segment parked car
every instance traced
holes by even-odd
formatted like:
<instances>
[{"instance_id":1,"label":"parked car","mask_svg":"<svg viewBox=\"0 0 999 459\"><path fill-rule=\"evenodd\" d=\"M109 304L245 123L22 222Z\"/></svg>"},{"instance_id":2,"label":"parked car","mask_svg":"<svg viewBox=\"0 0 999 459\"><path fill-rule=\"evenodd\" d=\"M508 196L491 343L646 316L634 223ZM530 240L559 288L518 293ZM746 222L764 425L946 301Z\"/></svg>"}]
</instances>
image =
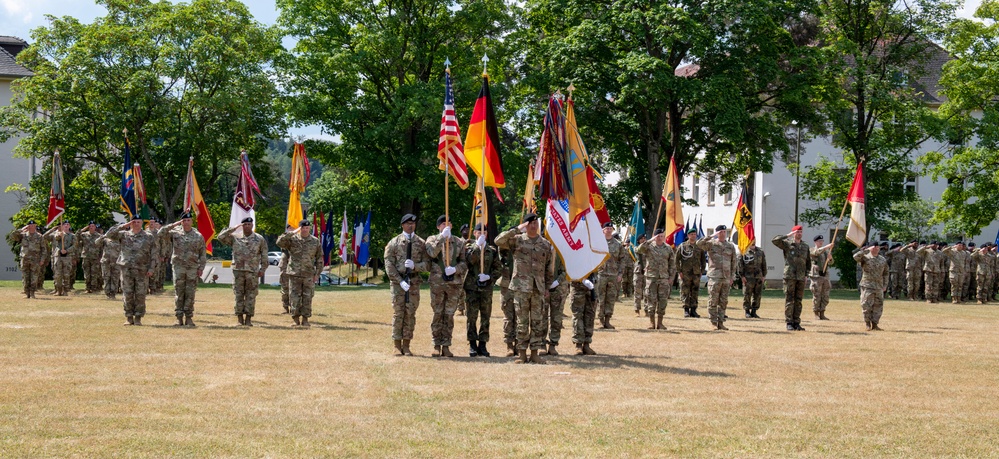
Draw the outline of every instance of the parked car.
<instances>
[{"instance_id":1,"label":"parked car","mask_svg":"<svg viewBox=\"0 0 999 459\"><path fill-rule=\"evenodd\" d=\"M277 265L279 264L283 254L282 252L268 252L267 256L268 258L268 263L271 265Z\"/></svg>"}]
</instances>

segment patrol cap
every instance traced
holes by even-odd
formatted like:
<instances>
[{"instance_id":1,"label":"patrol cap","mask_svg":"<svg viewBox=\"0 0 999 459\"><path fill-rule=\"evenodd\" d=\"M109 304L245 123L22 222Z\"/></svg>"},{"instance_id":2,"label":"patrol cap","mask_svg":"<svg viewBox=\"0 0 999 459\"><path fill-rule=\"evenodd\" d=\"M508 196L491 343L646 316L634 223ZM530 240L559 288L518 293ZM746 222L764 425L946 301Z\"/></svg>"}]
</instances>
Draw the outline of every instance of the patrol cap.
<instances>
[{"instance_id":1,"label":"patrol cap","mask_svg":"<svg viewBox=\"0 0 999 459\"><path fill-rule=\"evenodd\" d=\"M37 224L35 220L29 220L27 223L27 225L35 225Z\"/></svg>"},{"instance_id":2,"label":"patrol cap","mask_svg":"<svg viewBox=\"0 0 999 459\"><path fill-rule=\"evenodd\" d=\"M483 224L479 223L475 225L474 230L475 231L482 231L482 225Z\"/></svg>"},{"instance_id":3,"label":"patrol cap","mask_svg":"<svg viewBox=\"0 0 999 459\"><path fill-rule=\"evenodd\" d=\"M661 228L657 228L654 233L654 236L665 233L663 232L665 231Z\"/></svg>"},{"instance_id":4,"label":"patrol cap","mask_svg":"<svg viewBox=\"0 0 999 459\"><path fill-rule=\"evenodd\" d=\"M792 227L792 232L797 231L803 231L803 227L800 225L796 225Z\"/></svg>"},{"instance_id":5,"label":"patrol cap","mask_svg":"<svg viewBox=\"0 0 999 459\"><path fill-rule=\"evenodd\" d=\"M311 226L311 222L310 221L306 219L302 219L301 221L300 219L299 225L300 227Z\"/></svg>"},{"instance_id":6,"label":"patrol cap","mask_svg":"<svg viewBox=\"0 0 999 459\"><path fill-rule=\"evenodd\" d=\"M529 222L536 221L538 216L534 213L528 213L523 217L523 222Z\"/></svg>"},{"instance_id":7,"label":"patrol cap","mask_svg":"<svg viewBox=\"0 0 999 459\"><path fill-rule=\"evenodd\" d=\"M243 223L253 223L253 218L251 217L246 217L240 222Z\"/></svg>"},{"instance_id":8,"label":"patrol cap","mask_svg":"<svg viewBox=\"0 0 999 459\"><path fill-rule=\"evenodd\" d=\"M448 221L448 216L446 215L442 215L438 217L436 225L440 225Z\"/></svg>"},{"instance_id":9,"label":"patrol cap","mask_svg":"<svg viewBox=\"0 0 999 459\"><path fill-rule=\"evenodd\" d=\"M614 226L612 222L608 221L609 222L605 222L601 227L602 228L613 228Z\"/></svg>"},{"instance_id":10,"label":"patrol cap","mask_svg":"<svg viewBox=\"0 0 999 459\"><path fill-rule=\"evenodd\" d=\"M417 217L410 213L406 213L402 218L400 224L404 224L408 222L415 222L417 221Z\"/></svg>"},{"instance_id":11,"label":"patrol cap","mask_svg":"<svg viewBox=\"0 0 999 459\"><path fill-rule=\"evenodd\" d=\"M820 234L821 235L816 235L813 239L813 241L817 241L824 240L824 236Z\"/></svg>"},{"instance_id":12,"label":"patrol cap","mask_svg":"<svg viewBox=\"0 0 999 459\"><path fill-rule=\"evenodd\" d=\"M190 211L186 212L185 212L179 217L182 219L188 219L192 218L192 215Z\"/></svg>"},{"instance_id":13,"label":"patrol cap","mask_svg":"<svg viewBox=\"0 0 999 459\"><path fill-rule=\"evenodd\" d=\"M720 231L724 231L728 229L727 228L725 225L717 225L715 229L716 232Z\"/></svg>"}]
</instances>

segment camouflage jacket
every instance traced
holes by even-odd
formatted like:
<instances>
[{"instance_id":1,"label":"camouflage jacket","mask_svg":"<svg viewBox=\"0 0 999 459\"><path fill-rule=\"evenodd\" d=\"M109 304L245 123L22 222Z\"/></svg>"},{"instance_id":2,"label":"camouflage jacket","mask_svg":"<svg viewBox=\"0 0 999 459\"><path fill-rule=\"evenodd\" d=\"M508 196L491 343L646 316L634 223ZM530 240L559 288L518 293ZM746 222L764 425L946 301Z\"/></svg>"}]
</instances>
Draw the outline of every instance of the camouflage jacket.
<instances>
[{"instance_id":1,"label":"camouflage jacket","mask_svg":"<svg viewBox=\"0 0 999 459\"><path fill-rule=\"evenodd\" d=\"M617 278L623 276L624 271L623 269L624 257L628 257L622 244L616 239L612 237L607 242L609 251L609 255L597 271L601 276L610 276L616 281Z\"/></svg>"},{"instance_id":2,"label":"camouflage jacket","mask_svg":"<svg viewBox=\"0 0 999 459\"><path fill-rule=\"evenodd\" d=\"M644 256L644 273L646 278L657 279L672 279L675 271L673 271L674 255L674 249L667 244L656 245L654 240L649 240L639 246L637 252Z\"/></svg>"},{"instance_id":3,"label":"camouflage jacket","mask_svg":"<svg viewBox=\"0 0 999 459\"><path fill-rule=\"evenodd\" d=\"M686 240L675 248L675 272L678 272L685 276L694 276L698 277L704 272L706 260L704 249L697 246L696 241L690 240Z\"/></svg>"},{"instance_id":4,"label":"camouflage jacket","mask_svg":"<svg viewBox=\"0 0 999 459\"><path fill-rule=\"evenodd\" d=\"M175 269L195 269L199 271L203 271L207 262L205 241L202 235L193 227L190 231L184 232L180 221L161 227L157 234L161 246L169 242L173 248L171 262Z\"/></svg>"},{"instance_id":5,"label":"camouflage jacket","mask_svg":"<svg viewBox=\"0 0 999 459\"><path fill-rule=\"evenodd\" d=\"M865 250L860 250L852 256L860 265L863 273L859 284L863 288L885 290L889 276L888 264L886 259L880 255L874 256Z\"/></svg>"},{"instance_id":6,"label":"camouflage jacket","mask_svg":"<svg viewBox=\"0 0 999 459\"><path fill-rule=\"evenodd\" d=\"M498 248L511 250L513 257L513 270L511 277L510 289L516 292L532 292L544 294L552 282L554 274L550 264L553 253L551 245L545 238L539 235L531 239L526 233L521 233L517 227L497 235L495 242Z\"/></svg>"},{"instance_id":7,"label":"camouflage jacket","mask_svg":"<svg viewBox=\"0 0 999 459\"><path fill-rule=\"evenodd\" d=\"M133 234L127 223L118 225L108 230L106 236L110 240L118 242L120 251L117 263L125 269L135 269L140 271L153 272L159 267L158 257L154 253L157 239L144 230Z\"/></svg>"},{"instance_id":8,"label":"camouflage jacket","mask_svg":"<svg viewBox=\"0 0 999 459\"><path fill-rule=\"evenodd\" d=\"M465 249L465 259L468 267L463 286L466 291L478 290L485 291L492 290L493 286L499 277L502 276L503 269L498 250L493 246L487 244L485 248L485 260L480 263L480 258L482 251L473 241L466 244ZM484 273L489 275L490 279L485 282L483 286L478 286L478 274L480 274L480 264L484 265L485 269Z\"/></svg>"},{"instance_id":9,"label":"camouflage jacket","mask_svg":"<svg viewBox=\"0 0 999 459\"><path fill-rule=\"evenodd\" d=\"M749 279L765 279L768 268L766 261L765 252L759 247L754 247L748 248L746 253L739 257L738 273L742 277Z\"/></svg>"},{"instance_id":10,"label":"camouflage jacket","mask_svg":"<svg viewBox=\"0 0 999 459\"><path fill-rule=\"evenodd\" d=\"M924 263L923 268L925 272L940 273L945 272L944 265L944 261L945 257L941 251L935 249L930 246L926 246L919 249L917 252L924 256Z\"/></svg>"},{"instance_id":11,"label":"camouflage jacket","mask_svg":"<svg viewBox=\"0 0 999 459\"><path fill-rule=\"evenodd\" d=\"M320 240L310 234L303 236L297 231L283 233L276 241L277 246L287 250L289 259L286 274L291 276L312 278L319 275L323 267L323 255Z\"/></svg>"},{"instance_id":12,"label":"camouflage jacket","mask_svg":"<svg viewBox=\"0 0 999 459\"><path fill-rule=\"evenodd\" d=\"M510 284L513 266L513 258L512 251L504 249L499 249L500 259L501 259L502 271L500 285L502 289L508 289Z\"/></svg>"},{"instance_id":13,"label":"camouflage jacket","mask_svg":"<svg viewBox=\"0 0 999 459\"><path fill-rule=\"evenodd\" d=\"M259 234L254 232L249 235L245 235L242 229L242 225L238 225L225 230L217 236L217 240L221 243L232 247L232 271L241 271L262 272L268 267L267 248L267 241ZM234 235L238 232L239 236Z\"/></svg>"},{"instance_id":14,"label":"camouflage jacket","mask_svg":"<svg viewBox=\"0 0 999 459\"><path fill-rule=\"evenodd\" d=\"M970 270L971 257L967 250L958 250L953 246L949 246L942 251L945 256L949 258L950 264L949 272L952 274L967 274Z\"/></svg>"},{"instance_id":15,"label":"camouflage jacket","mask_svg":"<svg viewBox=\"0 0 999 459\"><path fill-rule=\"evenodd\" d=\"M101 263L115 263L120 255L120 246L119 242L108 238L106 234L99 237L97 243L102 252Z\"/></svg>"},{"instance_id":16,"label":"camouflage jacket","mask_svg":"<svg viewBox=\"0 0 999 459\"><path fill-rule=\"evenodd\" d=\"M975 273L977 274L987 275L991 273L991 263L988 255L987 250L979 249L974 251L971 256L973 261L977 264Z\"/></svg>"},{"instance_id":17,"label":"camouflage jacket","mask_svg":"<svg viewBox=\"0 0 999 459\"><path fill-rule=\"evenodd\" d=\"M831 264L831 257L830 250L828 249L821 250L815 247L814 247L809 250L810 262L811 265L809 273L809 277L828 277L829 275L828 269ZM829 263L827 266L827 259Z\"/></svg>"},{"instance_id":18,"label":"camouflage jacket","mask_svg":"<svg viewBox=\"0 0 999 459\"><path fill-rule=\"evenodd\" d=\"M796 242L790 237L786 235L779 235L773 238L772 243L783 251L785 264L783 274L784 279L804 280L810 268L810 257L809 249L806 243L802 242Z\"/></svg>"},{"instance_id":19,"label":"camouflage jacket","mask_svg":"<svg viewBox=\"0 0 999 459\"><path fill-rule=\"evenodd\" d=\"M636 257L634 257L632 252L628 246L624 246L624 256L622 259L622 275L626 278L633 272L636 261Z\"/></svg>"},{"instance_id":20,"label":"camouflage jacket","mask_svg":"<svg viewBox=\"0 0 999 459\"><path fill-rule=\"evenodd\" d=\"M645 268L645 255L638 252L636 247L635 252L635 262L633 268L633 274L644 276Z\"/></svg>"},{"instance_id":21,"label":"camouflage jacket","mask_svg":"<svg viewBox=\"0 0 999 459\"><path fill-rule=\"evenodd\" d=\"M96 232L90 232L86 227L77 232L77 236L78 244L81 249L81 257L83 258L96 260L101 258L101 250L97 242L102 235Z\"/></svg>"},{"instance_id":22,"label":"camouflage jacket","mask_svg":"<svg viewBox=\"0 0 999 459\"><path fill-rule=\"evenodd\" d=\"M41 233L36 232L32 234L25 231L15 231L13 234L14 241L20 243L20 258L23 265L26 260L37 265L44 258L47 250L45 246L43 237Z\"/></svg>"},{"instance_id":23,"label":"camouflage jacket","mask_svg":"<svg viewBox=\"0 0 999 459\"><path fill-rule=\"evenodd\" d=\"M51 258L66 257L72 258L75 251L77 240L75 236L72 232L65 233L58 229L58 226L55 226L44 234L44 239L51 247ZM60 253L65 250L65 254Z\"/></svg>"},{"instance_id":24,"label":"camouflage jacket","mask_svg":"<svg viewBox=\"0 0 999 459\"><path fill-rule=\"evenodd\" d=\"M452 235L447 239L438 234L429 237L425 242L426 250L429 257L430 281L432 286L444 283L451 284L463 284L465 275L468 270L465 258L465 245L461 238ZM453 266L457 270L450 280L444 280L444 271L446 266ZM450 254L445 253L445 243L448 239L450 243Z\"/></svg>"},{"instance_id":25,"label":"camouflage jacket","mask_svg":"<svg viewBox=\"0 0 999 459\"><path fill-rule=\"evenodd\" d=\"M412 285L419 284L422 280L418 273L429 271L429 260L425 241L415 233L411 235L411 243L407 239L404 232L389 241L385 248L384 254L385 270L391 281L397 284L407 278L405 263L407 259L407 247L410 251L409 255L415 264L408 277L408 282Z\"/></svg>"},{"instance_id":26,"label":"camouflage jacket","mask_svg":"<svg viewBox=\"0 0 999 459\"><path fill-rule=\"evenodd\" d=\"M906 248L899 250L905 258L905 271L918 272L922 270L923 266L923 259L921 254L913 247L906 247Z\"/></svg>"},{"instance_id":27,"label":"camouflage jacket","mask_svg":"<svg viewBox=\"0 0 999 459\"><path fill-rule=\"evenodd\" d=\"M711 236L706 236L697 241L696 245L706 251L708 258L708 269L707 276L711 279L723 279L732 280L738 264L737 247L727 240L719 240Z\"/></svg>"}]
</instances>

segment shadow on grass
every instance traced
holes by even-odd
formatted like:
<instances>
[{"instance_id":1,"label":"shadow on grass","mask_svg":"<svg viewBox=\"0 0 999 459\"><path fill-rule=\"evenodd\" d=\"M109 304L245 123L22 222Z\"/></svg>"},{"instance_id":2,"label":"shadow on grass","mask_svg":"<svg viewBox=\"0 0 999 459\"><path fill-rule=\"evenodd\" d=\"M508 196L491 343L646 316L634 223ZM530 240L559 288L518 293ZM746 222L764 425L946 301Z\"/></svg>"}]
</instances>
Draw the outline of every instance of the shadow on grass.
<instances>
[{"instance_id":1,"label":"shadow on grass","mask_svg":"<svg viewBox=\"0 0 999 459\"><path fill-rule=\"evenodd\" d=\"M668 373L688 376L711 377L736 377L731 373L712 371L705 371L688 368L677 367L641 361L640 359L659 359L663 357L624 355L599 355L593 356L561 356L547 360L552 363L580 369L596 369L629 368Z\"/></svg>"}]
</instances>

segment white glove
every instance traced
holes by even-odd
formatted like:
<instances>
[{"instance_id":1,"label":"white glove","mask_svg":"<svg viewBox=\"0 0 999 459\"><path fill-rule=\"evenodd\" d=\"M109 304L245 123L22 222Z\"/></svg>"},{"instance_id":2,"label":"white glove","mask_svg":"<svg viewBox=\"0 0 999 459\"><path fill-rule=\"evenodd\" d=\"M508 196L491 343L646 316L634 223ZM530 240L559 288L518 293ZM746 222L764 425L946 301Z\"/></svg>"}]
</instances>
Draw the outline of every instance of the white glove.
<instances>
[{"instance_id":1,"label":"white glove","mask_svg":"<svg viewBox=\"0 0 999 459\"><path fill-rule=\"evenodd\" d=\"M478 275L478 281L483 283L489 280L491 277L489 274L481 273L479 274Z\"/></svg>"},{"instance_id":2,"label":"white glove","mask_svg":"<svg viewBox=\"0 0 999 459\"><path fill-rule=\"evenodd\" d=\"M554 281L553 281L549 288L549 290L551 290L556 288L559 286L559 282L560 281L556 280Z\"/></svg>"},{"instance_id":3,"label":"white glove","mask_svg":"<svg viewBox=\"0 0 999 459\"><path fill-rule=\"evenodd\" d=\"M594 285L589 279L585 279L582 283L587 289L592 290L594 289Z\"/></svg>"},{"instance_id":4,"label":"white glove","mask_svg":"<svg viewBox=\"0 0 999 459\"><path fill-rule=\"evenodd\" d=\"M445 275L449 276L453 275L456 271L456 268L451 266L448 266L444 268Z\"/></svg>"},{"instance_id":5,"label":"white glove","mask_svg":"<svg viewBox=\"0 0 999 459\"><path fill-rule=\"evenodd\" d=\"M405 281L401 281L400 283L400 287L405 291L408 292L410 288L410 284L409 283Z\"/></svg>"},{"instance_id":6,"label":"white glove","mask_svg":"<svg viewBox=\"0 0 999 459\"><path fill-rule=\"evenodd\" d=\"M441 236L443 236L445 238L449 238L451 235L451 230L450 226L446 226L441 232Z\"/></svg>"},{"instance_id":7,"label":"white glove","mask_svg":"<svg viewBox=\"0 0 999 459\"><path fill-rule=\"evenodd\" d=\"M407 269L414 269L415 267L415 263L410 259L406 259L404 265Z\"/></svg>"},{"instance_id":8,"label":"white glove","mask_svg":"<svg viewBox=\"0 0 999 459\"><path fill-rule=\"evenodd\" d=\"M481 248L485 246L486 244L486 236L484 235L480 235L476 240L476 245Z\"/></svg>"}]
</instances>

